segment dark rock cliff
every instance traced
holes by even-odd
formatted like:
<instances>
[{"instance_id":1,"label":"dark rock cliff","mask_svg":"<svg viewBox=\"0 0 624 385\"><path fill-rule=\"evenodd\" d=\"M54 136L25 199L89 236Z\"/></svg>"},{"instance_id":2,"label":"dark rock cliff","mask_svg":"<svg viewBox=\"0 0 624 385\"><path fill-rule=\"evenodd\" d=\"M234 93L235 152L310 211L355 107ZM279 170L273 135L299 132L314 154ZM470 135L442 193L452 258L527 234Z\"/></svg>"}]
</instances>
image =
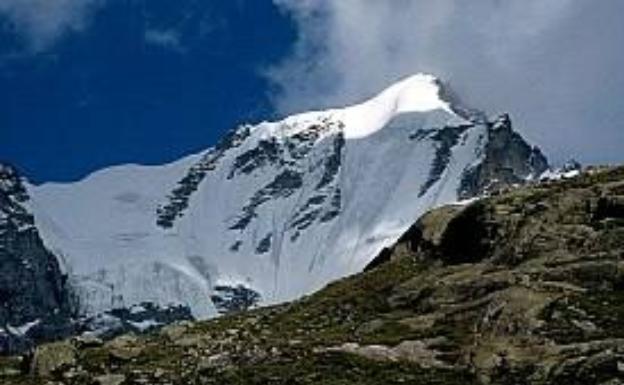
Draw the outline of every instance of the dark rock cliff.
<instances>
[{"instance_id":1,"label":"dark rock cliff","mask_svg":"<svg viewBox=\"0 0 624 385\"><path fill-rule=\"evenodd\" d=\"M34 220L27 207L29 198L21 179L14 168L8 165L0 164L0 329L0 352L17 349L25 343L24 338L26 334L38 333L42 340L65 334L66 322L73 313L71 297L67 282L67 277L62 273L56 257L46 249L34 224ZM31 323L31 327L27 330L18 327Z\"/></svg>"},{"instance_id":2,"label":"dark rock cliff","mask_svg":"<svg viewBox=\"0 0 624 385\"><path fill-rule=\"evenodd\" d=\"M536 179L549 168L548 161L538 147L530 146L512 127L512 123L509 115L503 114L496 120L488 123L487 142L483 156L484 161L474 168L465 171L459 193L461 198L469 198L507 186L515 184L523 183L528 179Z\"/></svg>"}]
</instances>

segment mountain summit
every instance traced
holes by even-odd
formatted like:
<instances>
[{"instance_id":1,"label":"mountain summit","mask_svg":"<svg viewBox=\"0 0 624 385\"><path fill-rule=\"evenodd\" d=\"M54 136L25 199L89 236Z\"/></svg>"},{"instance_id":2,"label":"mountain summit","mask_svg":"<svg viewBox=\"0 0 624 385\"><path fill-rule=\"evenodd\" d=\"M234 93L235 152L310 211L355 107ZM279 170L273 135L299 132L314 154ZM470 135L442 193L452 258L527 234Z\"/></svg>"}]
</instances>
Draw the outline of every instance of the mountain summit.
<instances>
[{"instance_id":1,"label":"mountain summit","mask_svg":"<svg viewBox=\"0 0 624 385\"><path fill-rule=\"evenodd\" d=\"M537 177L548 167L543 155L514 132L508 115L490 121L453 103L439 80L432 76L419 74L398 82L372 99L350 107L299 114L280 121L240 126L211 149L163 166L122 165L101 170L76 183L24 184L29 200L23 204L34 217L34 223L48 250L57 256L60 268L67 275L81 312L88 315L148 302L162 306L173 304L188 306L195 317L203 318L259 303L270 304L292 299L321 288L330 281L361 271L384 248L394 243L418 217L430 208L478 195L500 186Z\"/></svg>"}]
</instances>

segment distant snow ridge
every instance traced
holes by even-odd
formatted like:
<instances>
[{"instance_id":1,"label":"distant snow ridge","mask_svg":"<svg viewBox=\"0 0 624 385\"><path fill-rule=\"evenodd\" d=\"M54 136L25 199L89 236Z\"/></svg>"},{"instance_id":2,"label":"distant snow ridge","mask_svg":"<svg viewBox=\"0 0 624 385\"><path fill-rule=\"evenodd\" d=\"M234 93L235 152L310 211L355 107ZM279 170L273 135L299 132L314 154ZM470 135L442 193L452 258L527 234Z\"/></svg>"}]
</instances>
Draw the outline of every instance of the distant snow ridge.
<instances>
[{"instance_id":1,"label":"distant snow ridge","mask_svg":"<svg viewBox=\"0 0 624 385\"><path fill-rule=\"evenodd\" d=\"M403 80L364 103L340 109L304 113L281 120L240 127L214 148L163 166L126 165L101 170L76 183L28 185L35 220L48 248L64 259L86 314L147 302L163 305L178 304L189 306L196 317L207 317L248 304L268 304L289 300L318 289L332 280L361 271L383 248L392 244L427 209L480 193L496 183L519 182L543 173L548 163L537 149L527 145L511 128L511 122L488 122L482 114L460 107L436 78L420 74Z\"/></svg>"}]
</instances>

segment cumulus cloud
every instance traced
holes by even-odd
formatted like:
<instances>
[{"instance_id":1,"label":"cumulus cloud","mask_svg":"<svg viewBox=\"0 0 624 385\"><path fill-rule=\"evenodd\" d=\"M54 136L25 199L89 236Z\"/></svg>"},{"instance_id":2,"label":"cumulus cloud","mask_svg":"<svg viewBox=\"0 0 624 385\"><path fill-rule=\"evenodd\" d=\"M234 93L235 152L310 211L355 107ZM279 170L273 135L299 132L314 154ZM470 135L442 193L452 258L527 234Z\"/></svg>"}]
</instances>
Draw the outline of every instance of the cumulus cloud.
<instances>
[{"instance_id":1,"label":"cumulus cloud","mask_svg":"<svg viewBox=\"0 0 624 385\"><path fill-rule=\"evenodd\" d=\"M13 24L15 28L25 36L28 44L36 52L47 48L66 32L80 30L85 27L91 12L94 8L101 4L103 0L0 0L0 15L6 18Z\"/></svg>"},{"instance_id":2,"label":"cumulus cloud","mask_svg":"<svg viewBox=\"0 0 624 385\"><path fill-rule=\"evenodd\" d=\"M397 79L416 72L431 72L448 81L469 105L494 113L508 111L513 115L516 127L557 161L574 156L586 162L624 162L624 109L621 102L624 96L624 46L620 41L624 28L620 18L624 11L624 2L617 0L586 1L568 0L392 0L274 0L275 4L290 15L298 27L299 37L292 54L266 72L277 88L274 98L275 105L283 113L352 103L370 96Z\"/></svg>"}]
</instances>

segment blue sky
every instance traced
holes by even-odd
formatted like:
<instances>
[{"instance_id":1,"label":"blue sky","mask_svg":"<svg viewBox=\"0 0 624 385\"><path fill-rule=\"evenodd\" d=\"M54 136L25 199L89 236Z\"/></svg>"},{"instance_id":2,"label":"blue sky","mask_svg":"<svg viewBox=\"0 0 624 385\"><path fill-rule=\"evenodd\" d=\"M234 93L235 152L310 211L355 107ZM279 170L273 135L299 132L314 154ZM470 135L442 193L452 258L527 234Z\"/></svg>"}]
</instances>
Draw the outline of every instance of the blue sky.
<instances>
[{"instance_id":1,"label":"blue sky","mask_svg":"<svg viewBox=\"0 0 624 385\"><path fill-rule=\"evenodd\" d=\"M620 42L624 32L624 0L531 0L161 0L0 0L0 158L14 163L34 181L74 181L99 168L122 163L161 164L204 149L215 143L222 134L240 123L274 119L294 112L346 105L368 98L397 80L418 72L429 72L447 81L468 106L481 109L491 116L504 112L510 113L516 130L543 150L555 165L574 157L585 164L624 163L624 45Z\"/></svg>"},{"instance_id":2,"label":"blue sky","mask_svg":"<svg viewBox=\"0 0 624 385\"><path fill-rule=\"evenodd\" d=\"M79 31L63 30L53 40L47 37L54 32L44 31L45 37L15 25L15 20L4 16L0 25L0 157L15 164L35 181L75 180L100 167L129 162L148 164L163 163L209 147L227 130L242 122L272 118L274 114L269 98L270 83L261 73L269 65L287 54L295 40L295 30L290 19L269 1L231 1L162 0L126 1L116 0L108 3L82 18L89 18Z\"/></svg>"}]
</instances>

